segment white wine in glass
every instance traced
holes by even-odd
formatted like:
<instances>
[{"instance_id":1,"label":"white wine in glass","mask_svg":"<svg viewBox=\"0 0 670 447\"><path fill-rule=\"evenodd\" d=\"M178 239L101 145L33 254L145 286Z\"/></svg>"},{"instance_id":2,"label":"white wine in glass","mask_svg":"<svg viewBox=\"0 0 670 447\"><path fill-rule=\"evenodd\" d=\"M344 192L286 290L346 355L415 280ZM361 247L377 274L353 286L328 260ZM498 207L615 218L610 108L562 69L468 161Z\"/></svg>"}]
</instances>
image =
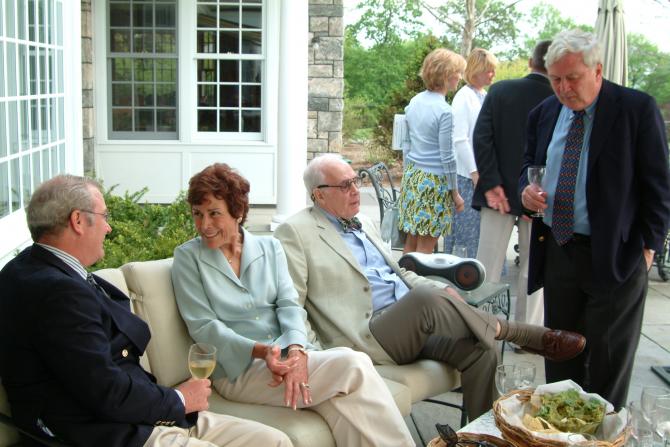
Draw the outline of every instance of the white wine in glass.
<instances>
[{"instance_id":1,"label":"white wine in glass","mask_svg":"<svg viewBox=\"0 0 670 447\"><path fill-rule=\"evenodd\" d=\"M195 343L189 348L188 361L189 370L193 378L200 379L207 379L212 373L216 366L216 347L206 343Z\"/></svg>"},{"instance_id":2,"label":"white wine in glass","mask_svg":"<svg viewBox=\"0 0 670 447\"><path fill-rule=\"evenodd\" d=\"M535 185L541 189L543 189L542 184L545 172L545 165L534 165L527 168L527 177L530 184ZM540 209L538 210L530 216L534 217L544 217L544 212Z\"/></svg>"}]
</instances>

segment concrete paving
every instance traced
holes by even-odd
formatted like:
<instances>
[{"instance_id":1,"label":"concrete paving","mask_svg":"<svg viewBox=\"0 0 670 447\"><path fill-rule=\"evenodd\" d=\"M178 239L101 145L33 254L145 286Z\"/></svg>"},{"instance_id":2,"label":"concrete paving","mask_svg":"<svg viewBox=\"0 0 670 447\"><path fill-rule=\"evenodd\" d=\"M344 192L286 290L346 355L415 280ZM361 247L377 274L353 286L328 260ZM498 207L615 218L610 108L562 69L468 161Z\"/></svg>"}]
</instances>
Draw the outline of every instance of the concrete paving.
<instances>
[{"instance_id":1,"label":"concrete paving","mask_svg":"<svg viewBox=\"0 0 670 447\"><path fill-rule=\"evenodd\" d=\"M670 366L670 282L662 282L654 265L650 274L649 287L643 323L642 334L636 357L632 380L627 400L639 400L642 388L649 385L670 386L664 382L651 370L651 366ZM407 421L413 432L418 446L422 445L415 427L421 432L423 438L426 442L436 436L435 423L448 423L454 427L459 427L460 414L456 410L430 403L421 402L414 405L412 414L416 425L407 417ZM250 230L256 233L268 233L271 219L275 212L274 207L252 207L247 225ZM501 280L511 285L512 311L513 316L516 294L516 278L518 270L513 261L515 256L513 249L516 236L511 237L507 258L507 275ZM540 356L529 354L520 354L507 350L504 355L505 362L532 361L537 367L536 384L544 383L544 367L543 360ZM379 211L373 189L364 187L361 191L361 212L379 222ZM438 397L438 399L461 404L461 395L457 393L448 393ZM401 252L394 252L398 257Z\"/></svg>"}]
</instances>

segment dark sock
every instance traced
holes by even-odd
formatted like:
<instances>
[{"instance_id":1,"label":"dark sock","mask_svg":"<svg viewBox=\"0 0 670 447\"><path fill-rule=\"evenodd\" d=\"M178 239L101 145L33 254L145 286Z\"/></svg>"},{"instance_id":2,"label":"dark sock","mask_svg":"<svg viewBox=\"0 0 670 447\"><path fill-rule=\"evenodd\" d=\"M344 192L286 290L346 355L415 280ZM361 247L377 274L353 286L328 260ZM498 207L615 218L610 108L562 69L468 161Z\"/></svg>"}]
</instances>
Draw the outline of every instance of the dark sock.
<instances>
[{"instance_id":1,"label":"dark sock","mask_svg":"<svg viewBox=\"0 0 670 447\"><path fill-rule=\"evenodd\" d=\"M499 335L495 338L498 340L504 340L515 344L521 347L528 347L537 350L543 349L542 337L548 329L542 326L533 325L525 323L513 321L509 321L505 319L499 319L500 327L501 329Z\"/></svg>"}]
</instances>

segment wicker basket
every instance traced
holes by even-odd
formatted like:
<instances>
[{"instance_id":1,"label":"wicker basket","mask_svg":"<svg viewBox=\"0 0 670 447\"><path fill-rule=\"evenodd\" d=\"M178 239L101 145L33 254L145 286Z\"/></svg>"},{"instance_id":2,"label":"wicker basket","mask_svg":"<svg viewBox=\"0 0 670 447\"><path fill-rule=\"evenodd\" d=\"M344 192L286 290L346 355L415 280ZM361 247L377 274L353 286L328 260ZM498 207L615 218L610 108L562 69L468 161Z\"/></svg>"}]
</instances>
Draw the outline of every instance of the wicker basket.
<instances>
[{"instance_id":1,"label":"wicker basket","mask_svg":"<svg viewBox=\"0 0 670 447\"><path fill-rule=\"evenodd\" d=\"M458 433L459 440L486 441L497 447L515 447L514 445L507 441L496 437L484 434L466 433ZM437 437L430 441L427 447L446 447L446 443Z\"/></svg>"},{"instance_id":2,"label":"wicker basket","mask_svg":"<svg viewBox=\"0 0 670 447\"><path fill-rule=\"evenodd\" d=\"M569 447L566 442L534 436L530 431L507 423L501 413L501 402L515 394L519 400L528 402L534 390L514 390L495 401L493 405L493 412L496 425L502 433L503 438L509 441L518 447ZM627 429L621 432L613 442L598 440L597 447L623 447L627 436Z\"/></svg>"}]
</instances>

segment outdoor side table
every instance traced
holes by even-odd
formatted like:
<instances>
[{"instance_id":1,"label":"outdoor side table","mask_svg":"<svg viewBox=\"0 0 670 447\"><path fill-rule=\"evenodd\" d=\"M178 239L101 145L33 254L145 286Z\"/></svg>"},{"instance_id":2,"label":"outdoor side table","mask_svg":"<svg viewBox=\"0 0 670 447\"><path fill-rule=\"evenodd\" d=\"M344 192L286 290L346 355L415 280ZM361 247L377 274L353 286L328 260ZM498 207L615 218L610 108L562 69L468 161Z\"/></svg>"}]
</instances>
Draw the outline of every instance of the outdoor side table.
<instances>
[{"instance_id":1,"label":"outdoor side table","mask_svg":"<svg viewBox=\"0 0 670 447\"><path fill-rule=\"evenodd\" d=\"M499 283L484 281L481 286L474 290L470 291L460 291L461 296L465 299L468 304L476 308L478 308L493 314L503 314L508 321L510 314L510 292L509 285L505 283ZM501 351L501 361L504 355L505 342L503 340Z\"/></svg>"}]
</instances>

